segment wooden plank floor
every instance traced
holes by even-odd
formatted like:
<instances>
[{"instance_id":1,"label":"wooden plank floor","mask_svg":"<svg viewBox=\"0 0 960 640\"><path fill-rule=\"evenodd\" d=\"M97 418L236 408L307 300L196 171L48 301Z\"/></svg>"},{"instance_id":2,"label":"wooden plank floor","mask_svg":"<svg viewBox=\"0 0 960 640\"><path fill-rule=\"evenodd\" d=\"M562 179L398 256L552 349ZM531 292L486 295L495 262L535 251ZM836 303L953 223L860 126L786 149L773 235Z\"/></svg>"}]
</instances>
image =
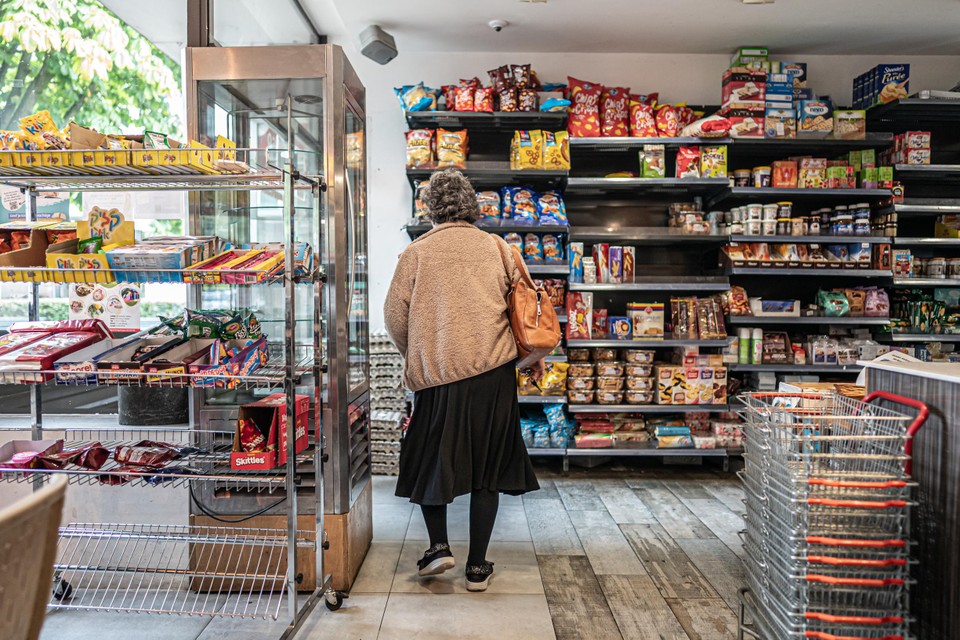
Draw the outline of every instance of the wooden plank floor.
<instances>
[{"instance_id":1,"label":"wooden plank floor","mask_svg":"<svg viewBox=\"0 0 960 640\"><path fill-rule=\"evenodd\" d=\"M565 475L552 475L537 469L548 495L531 494L523 498L557 640L579 640L583 638L610 638L626 640L731 640L737 637L736 614L738 589L746 585L738 530L743 529L743 493L739 480L732 474L659 468L641 473L636 471L574 470Z\"/></svg>"}]
</instances>

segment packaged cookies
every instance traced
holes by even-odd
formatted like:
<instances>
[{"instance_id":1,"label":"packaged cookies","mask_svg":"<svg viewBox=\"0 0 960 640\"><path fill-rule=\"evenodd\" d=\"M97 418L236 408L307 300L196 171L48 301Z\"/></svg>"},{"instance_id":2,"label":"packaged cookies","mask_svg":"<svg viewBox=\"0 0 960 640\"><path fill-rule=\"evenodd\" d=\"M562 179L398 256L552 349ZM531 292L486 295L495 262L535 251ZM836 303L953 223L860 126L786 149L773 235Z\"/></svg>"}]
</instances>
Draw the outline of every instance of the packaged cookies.
<instances>
[{"instance_id":1,"label":"packaged cookies","mask_svg":"<svg viewBox=\"0 0 960 640\"><path fill-rule=\"evenodd\" d=\"M567 353L568 361L573 362L589 362L591 354L589 349L581 348L570 348ZM591 364L591 376L593 369Z\"/></svg>"},{"instance_id":2,"label":"packaged cookies","mask_svg":"<svg viewBox=\"0 0 960 640\"><path fill-rule=\"evenodd\" d=\"M654 385L652 377L628 377L626 379L626 389L629 391L645 391L652 392Z\"/></svg>"},{"instance_id":3,"label":"packaged cookies","mask_svg":"<svg viewBox=\"0 0 960 640\"><path fill-rule=\"evenodd\" d=\"M629 364L651 364L654 360L655 352L651 350L637 350L632 349L628 350L623 350L623 359Z\"/></svg>"},{"instance_id":4,"label":"packaged cookies","mask_svg":"<svg viewBox=\"0 0 960 640\"><path fill-rule=\"evenodd\" d=\"M571 378L576 377L582 378L585 377L592 377L594 374L594 364L587 362L569 362L570 366L568 370L568 373Z\"/></svg>"},{"instance_id":5,"label":"packaged cookies","mask_svg":"<svg viewBox=\"0 0 960 640\"><path fill-rule=\"evenodd\" d=\"M606 391L598 390L596 393L596 402L600 404L610 405L621 404L624 396L624 391Z\"/></svg>"},{"instance_id":6,"label":"packaged cookies","mask_svg":"<svg viewBox=\"0 0 960 640\"><path fill-rule=\"evenodd\" d=\"M596 389L602 391L619 391L623 389L624 381L624 377L608 376L596 377Z\"/></svg>"},{"instance_id":7,"label":"packaged cookies","mask_svg":"<svg viewBox=\"0 0 960 640\"><path fill-rule=\"evenodd\" d=\"M653 373L653 368L652 364L626 364L624 369L627 376L630 377L650 377Z\"/></svg>"},{"instance_id":8,"label":"packaged cookies","mask_svg":"<svg viewBox=\"0 0 960 640\"><path fill-rule=\"evenodd\" d=\"M653 400L653 390L627 390L625 393L625 399L628 404L651 404Z\"/></svg>"},{"instance_id":9,"label":"packaged cookies","mask_svg":"<svg viewBox=\"0 0 960 640\"><path fill-rule=\"evenodd\" d=\"M609 362L617 360L617 353L616 349L608 348L594 348L592 351L592 358L595 363Z\"/></svg>"},{"instance_id":10,"label":"packaged cookies","mask_svg":"<svg viewBox=\"0 0 960 640\"><path fill-rule=\"evenodd\" d=\"M595 370L598 377L621 377L624 375L625 367L624 363L613 361L595 362Z\"/></svg>"},{"instance_id":11,"label":"packaged cookies","mask_svg":"<svg viewBox=\"0 0 960 640\"><path fill-rule=\"evenodd\" d=\"M567 388L570 390L594 390L596 386L596 379L593 377L577 377L569 376L567 379Z\"/></svg>"},{"instance_id":12,"label":"packaged cookies","mask_svg":"<svg viewBox=\"0 0 960 640\"><path fill-rule=\"evenodd\" d=\"M568 390L567 394L568 402L571 404L589 404L594 402L595 392L591 390Z\"/></svg>"},{"instance_id":13,"label":"packaged cookies","mask_svg":"<svg viewBox=\"0 0 960 640\"><path fill-rule=\"evenodd\" d=\"M700 158L701 160L700 173L701 178L727 178L727 149L726 145L712 145L700 147Z\"/></svg>"}]
</instances>

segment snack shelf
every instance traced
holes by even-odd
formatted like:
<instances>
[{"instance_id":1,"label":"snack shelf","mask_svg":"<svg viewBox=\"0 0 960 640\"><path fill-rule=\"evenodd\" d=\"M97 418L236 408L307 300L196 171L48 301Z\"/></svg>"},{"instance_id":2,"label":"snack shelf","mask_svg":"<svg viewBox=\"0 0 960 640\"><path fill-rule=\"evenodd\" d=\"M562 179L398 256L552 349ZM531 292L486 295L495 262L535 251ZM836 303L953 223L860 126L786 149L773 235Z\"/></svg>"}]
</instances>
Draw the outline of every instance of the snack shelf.
<instances>
[{"instance_id":1,"label":"snack shelf","mask_svg":"<svg viewBox=\"0 0 960 640\"><path fill-rule=\"evenodd\" d=\"M902 333L879 333L873 335L878 342L952 342L950 343L960 342L960 334L924 334Z\"/></svg>"},{"instance_id":2,"label":"snack shelf","mask_svg":"<svg viewBox=\"0 0 960 640\"><path fill-rule=\"evenodd\" d=\"M426 128L465 129L469 131L499 132L512 133L516 130L536 129L561 130L566 128L567 112L491 112L422 111L416 112L407 111L405 114L408 125L411 129Z\"/></svg>"},{"instance_id":3,"label":"snack shelf","mask_svg":"<svg viewBox=\"0 0 960 640\"><path fill-rule=\"evenodd\" d=\"M828 269L812 267L808 268L784 267L733 267L726 270L727 275L775 275L794 276L839 277L848 278L852 277L873 278L892 278L892 272L888 270L866 269Z\"/></svg>"},{"instance_id":4,"label":"snack shelf","mask_svg":"<svg viewBox=\"0 0 960 640\"><path fill-rule=\"evenodd\" d=\"M888 317L852 317L848 316L840 317L811 316L795 317L772 316L727 316L727 323L734 325L850 325L854 326L869 325L886 325L890 322Z\"/></svg>"},{"instance_id":5,"label":"snack shelf","mask_svg":"<svg viewBox=\"0 0 960 640\"><path fill-rule=\"evenodd\" d=\"M83 283L87 284L121 282L134 283L164 283L220 285L264 285L283 284L286 280L283 273L269 272L254 270L198 270L189 268L176 270L170 269L93 269L38 267L0 267L0 281L11 282L26 282ZM300 284L311 284L317 279L323 280L324 276L317 268L313 273L297 274L292 278L293 282Z\"/></svg>"},{"instance_id":6,"label":"snack shelf","mask_svg":"<svg viewBox=\"0 0 960 640\"><path fill-rule=\"evenodd\" d=\"M925 246L948 247L960 247L960 238L941 237L927 238L903 237L893 238L893 245L904 246Z\"/></svg>"},{"instance_id":7,"label":"snack shelf","mask_svg":"<svg viewBox=\"0 0 960 640\"><path fill-rule=\"evenodd\" d=\"M567 339L567 348L616 348L639 349L691 346L707 348L717 347L722 348L730 344L732 337L722 339L706 340L688 339L636 340L583 340Z\"/></svg>"},{"instance_id":8,"label":"snack shelf","mask_svg":"<svg viewBox=\"0 0 960 640\"><path fill-rule=\"evenodd\" d=\"M573 226L570 231L570 239L574 241L601 241L626 243L637 245L712 243L722 243L727 241L728 235L712 234L695 234L685 233L682 229L665 227L593 227Z\"/></svg>"},{"instance_id":9,"label":"snack shelf","mask_svg":"<svg viewBox=\"0 0 960 640\"><path fill-rule=\"evenodd\" d=\"M731 187L710 199L709 203L710 207L722 201L729 200L759 199L764 201L791 200L820 200L827 199L849 201L867 200L872 201L882 200L891 198L891 191L887 189L839 189L817 188Z\"/></svg>"},{"instance_id":10,"label":"snack shelf","mask_svg":"<svg viewBox=\"0 0 960 640\"><path fill-rule=\"evenodd\" d=\"M193 482L203 481L216 483L219 489L263 493L272 493L284 488L284 469L280 467L265 471L252 471L234 470L230 468L230 454L232 447L233 433L220 433L200 432L217 438L197 447L197 451L172 460L164 467L139 470L122 469L123 465L111 458L98 470L87 469L72 465L64 469L22 469L0 468L0 479L7 482L24 483L33 482L36 477L65 475L71 484L91 486L102 485L119 485L133 487L184 487ZM64 445L66 449L78 449L98 442L110 452L121 446L133 446L142 439L122 440L104 440L72 440ZM307 463L313 458L312 450L298 456L298 462Z\"/></svg>"},{"instance_id":11,"label":"snack shelf","mask_svg":"<svg viewBox=\"0 0 960 640\"><path fill-rule=\"evenodd\" d=\"M758 365L736 364L727 365L731 373L762 372L794 373L798 374L809 373L823 373L827 374L836 373L858 373L864 368L860 365L821 365L807 364L803 365L789 364L762 364Z\"/></svg>"},{"instance_id":12,"label":"snack shelf","mask_svg":"<svg viewBox=\"0 0 960 640\"><path fill-rule=\"evenodd\" d=\"M279 593L286 580L286 563L289 540L286 530L175 525L72 523L59 529L60 540L56 564L56 585L69 584L73 595L65 599L52 598L47 605L54 609L205 615L235 618L278 619L284 599ZM305 552L316 545L314 534L308 531L297 531L293 543Z\"/></svg>"},{"instance_id":13,"label":"snack shelf","mask_svg":"<svg viewBox=\"0 0 960 640\"><path fill-rule=\"evenodd\" d=\"M530 456L553 457L562 457L568 454L569 449L565 448L544 448L540 447L536 448L532 447L528 447L527 452Z\"/></svg>"},{"instance_id":14,"label":"snack shelf","mask_svg":"<svg viewBox=\"0 0 960 640\"><path fill-rule=\"evenodd\" d=\"M563 225L512 225L490 226L478 226L479 228L490 233L498 234L513 233L536 233L559 234L568 234L571 230L569 226ZM414 221L404 227L411 239L415 238L426 233L432 229L433 225L429 223L422 223Z\"/></svg>"},{"instance_id":15,"label":"snack shelf","mask_svg":"<svg viewBox=\"0 0 960 640\"><path fill-rule=\"evenodd\" d=\"M639 178L617 177L610 178L600 177L570 177L567 181L566 193L571 194L642 192L662 192L674 195L705 195L718 193L728 188L729 182L728 178Z\"/></svg>"},{"instance_id":16,"label":"snack shelf","mask_svg":"<svg viewBox=\"0 0 960 640\"><path fill-rule=\"evenodd\" d=\"M955 183L960 181L960 164L933 164L923 165L895 164L894 169L894 179L904 182L916 183L932 181L941 184L945 182Z\"/></svg>"},{"instance_id":17,"label":"snack shelf","mask_svg":"<svg viewBox=\"0 0 960 640\"><path fill-rule=\"evenodd\" d=\"M541 263L533 264L527 263L527 267L530 274L534 276L539 275L567 275L569 272L569 263L565 262L560 263Z\"/></svg>"},{"instance_id":18,"label":"snack shelf","mask_svg":"<svg viewBox=\"0 0 960 640\"><path fill-rule=\"evenodd\" d=\"M735 141L730 138L715 138L681 137L569 137L569 144L572 154L574 150L581 151L602 151L635 150L640 149L647 144L661 144L667 147L675 147L693 145L729 145Z\"/></svg>"},{"instance_id":19,"label":"snack shelf","mask_svg":"<svg viewBox=\"0 0 960 640\"><path fill-rule=\"evenodd\" d=\"M565 395L557 396L525 396L521 395L517 397L520 404L564 404L568 401Z\"/></svg>"},{"instance_id":20,"label":"snack shelf","mask_svg":"<svg viewBox=\"0 0 960 640\"><path fill-rule=\"evenodd\" d=\"M653 276L651 277L636 278L633 283L612 284L594 283L569 283L568 291L620 292L669 291L727 291L730 287L729 280L725 277L699 276Z\"/></svg>"},{"instance_id":21,"label":"snack shelf","mask_svg":"<svg viewBox=\"0 0 960 640\"><path fill-rule=\"evenodd\" d=\"M960 280L954 279L918 278L911 278L893 278L893 285L897 287L960 287Z\"/></svg>"},{"instance_id":22,"label":"snack shelf","mask_svg":"<svg viewBox=\"0 0 960 640\"><path fill-rule=\"evenodd\" d=\"M890 147L893 143L893 134L885 132L868 132L863 139L847 139L827 137L823 138L805 138L777 139L757 137L734 138L729 149L729 153L743 155L760 153L781 156L812 155L838 155L853 150Z\"/></svg>"},{"instance_id":23,"label":"snack shelf","mask_svg":"<svg viewBox=\"0 0 960 640\"><path fill-rule=\"evenodd\" d=\"M546 356L544 359L545 362L549 362L562 363L568 362L568 359L566 355L562 355L560 356Z\"/></svg>"},{"instance_id":24,"label":"snack shelf","mask_svg":"<svg viewBox=\"0 0 960 640\"><path fill-rule=\"evenodd\" d=\"M564 170L543 170L539 169L511 170L508 162L488 161L471 161L461 167L457 167L470 181L475 188L498 188L503 186L516 185L529 186L538 190L563 189L568 177L568 172ZM407 176L411 186L415 188L415 183L429 179L433 172L445 167L407 168Z\"/></svg>"},{"instance_id":25,"label":"snack shelf","mask_svg":"<svg viewBox=\"0 0 960 640\"><path fill-rule=\"evenodd\" d=\"M729 410L729 405L725 404L679 405L660 405L656 404L642 405L611 405L589 404L579 405L570 403L567 410L572 413L677 413L700 412L725 412Z\"/></svg>"},{"instance_id":26,"label":"snack shelf","mask_svg":"<svg viewBox=\"0 0 960 640\"><path fill-rule=\"evenodd\" d=\"M864 235L805 235L801 236L787 235L754 235L734 234L729 237L731 242L742 242L746 243L761 242L794 243L855 243L878 244L891 244L891 238L886 236Z\"/></svg>"},{"instance_id":27,"label":"snack shelf","mask_svg":"<svg viewBox=\"0 0 960 640\"><path fill-rule=\"evenodd\" d=\"M247 390L260 389L270 390L284 385L285 363L279 346L275 345L269 351L278 355L270 356L265 363L250 373L244 374L213 374L209 372L189 373L150 372L102 369L98 370L81 370L55 369L36 370L24 369L19 370L7 369L0 370L0 384L56 384L70 386L121 386L183 388L187 387ZM313 371L314 362L312 348L305 345L296 345L297 360L294 367L294 383L298 384Z\"/></svg>"},{"instance_id":28,"label":"snack shelf","mask_svg":"<svg viewBox=\"0 0 960 640\"><path fill-rule=\"evenodd\" d=\"M913 96L892 101L867 110L867 122L869 128L874 129L893 124L910 126L924 124L955 124L960 118L960 100L944 98L922 97L922 93Z\"/></svg>"},{"instance_id":29,"label":"snack shelf","mask_svg":"<svg viewBox=\"0 0 960 640\"><path fill-rule=\"evenodd\" d=\"M901 215L905 214L910 215L930 215L953 214L960 213L960 203L957 199L909 198L900 203L896 203L892 206L896 212Z\"/></svg>"},{"instance_id":30,"label":"snack shelf","mask_svg":"<svg viewBox=\"0 0 960 640\"><path fill-rule=\"evenodd\" d=\"M725 457L742 454L742 448L732 449L721 448L707 449L685 448L658 448L654 442L639 442L635 443L621 443L611 447L584 448L568 447L565 454L572 457L659 457Z\"/></svg>"}]
</instances>

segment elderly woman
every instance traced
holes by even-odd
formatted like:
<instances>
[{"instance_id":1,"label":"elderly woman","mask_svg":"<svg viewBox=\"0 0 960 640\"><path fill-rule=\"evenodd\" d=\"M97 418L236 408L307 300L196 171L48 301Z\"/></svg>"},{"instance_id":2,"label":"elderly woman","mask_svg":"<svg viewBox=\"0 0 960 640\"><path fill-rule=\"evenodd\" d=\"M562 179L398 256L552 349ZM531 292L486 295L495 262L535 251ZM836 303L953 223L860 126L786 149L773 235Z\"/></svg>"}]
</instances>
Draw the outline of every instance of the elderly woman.
<instances>
[{"instance_id":1,"label":"elderly woman","mask_svg":"<svg viewBox=\"0 0 960 640\"><path fill-rule=\"evenodd\" d=\"M425 196L428 218L435 227L415 241L401 254L383 310L387 331L404 357L404 384L415 393L414 412L402 445L396 494L420 505L432 545L418 563L420 576L437 575L456 565L447 540L447 506L457 496L470 494L470 546L465 571L468 591L485 591L494 567L485 557L498 510L499 493L515 495L540 489L520 433L515 364L518 354L509 323L506 298L511 284L522 277L505 241L474 226L480 214L474 189L459 171L447 170L432 174Z\"/></svg>"}]
</instances>

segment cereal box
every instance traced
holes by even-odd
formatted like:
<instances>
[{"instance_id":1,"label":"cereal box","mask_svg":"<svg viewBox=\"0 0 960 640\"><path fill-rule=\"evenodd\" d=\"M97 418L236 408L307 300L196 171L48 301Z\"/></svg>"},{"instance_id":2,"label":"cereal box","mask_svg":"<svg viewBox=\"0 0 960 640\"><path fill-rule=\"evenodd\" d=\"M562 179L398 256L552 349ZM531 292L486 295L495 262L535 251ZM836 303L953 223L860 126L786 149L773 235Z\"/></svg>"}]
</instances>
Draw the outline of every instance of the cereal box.
<instances>
[{"instance_id":1,"label":"cereal box","mask_svg":"<svg viewBox=\"0 0 960 640\"><path fill-rule=\"evenodd\" d=\"M700 159L701 161L700 173L702 178L727 178L727 149L726 145L713 145L711 146L702 146Z\"/></svg>"},{"instance_id":2,"label":"cereal box","mask_svg":"<svg viewBox=\"0 0 960 640\"><path fill-rule=\"evenodd\" d=\"M634 339L664 339L664 303L629 303L627 309L628 315L632 322Z\"/></svg>"},{"instance_id":3,"label":"cereal box","mask_svg":"<svg viewBox=\"0 0 960 640\"><path fill-rule=\"evenodd\" d=\"M832 105L829 101L821 100L801 100L798 109L798 135L802 137L825 137L833 132L834 127L833 110Z\"/></svg>"}]
</instances>

